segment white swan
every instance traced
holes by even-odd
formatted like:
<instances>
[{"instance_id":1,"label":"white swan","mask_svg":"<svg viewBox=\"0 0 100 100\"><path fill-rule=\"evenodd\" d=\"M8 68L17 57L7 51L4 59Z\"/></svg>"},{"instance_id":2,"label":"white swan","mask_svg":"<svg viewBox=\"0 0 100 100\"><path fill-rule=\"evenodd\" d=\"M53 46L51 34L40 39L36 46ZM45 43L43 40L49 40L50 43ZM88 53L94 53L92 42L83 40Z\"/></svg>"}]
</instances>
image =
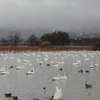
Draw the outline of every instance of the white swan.
<instances>
[{"instance_id":1,"label":"white swan","mask_svg":"<svg viewBox=\"0 0 100 100\"><path fill-rule=\"evenodd\" d=\"M1 72L5 71L5 68L1 68L0 71Z\"/></svg>"},{"instance_id":2,"label":"white swan","mask_svg":"<svg viewBox=\"0 0 100 100\"><path fill-rule=\"evenodd\" d=\"M54 95L53 100L62 100L62 89L60 87L56 87L56 90Z\"/></svg>"},{"instance_id":3,"label":"white swan","mask_svg":"<svg viewBox=\"0 0 100 100\"><path fill-rule=\"evenodd\" d=\"M88 58L83 59L86 61L91 60Z\"/></svg>"},{"instance_id":4,"label":"white swan","mask_svg":"<svg viewBox=\"0 0 100 100\"><path fill-rule=\"evenodd\" d=\"M93 68L93 65L91 61L90 69L91 68Z\"/></svg>"},{"instance_id":5,"label":"white swan","mask_svg":"<svg viewBox=\"0 0 100 100\"><path fill-rule=\"evenodd\" d=\"M53 66L55 66L55 67L60 65L58 63L54 63Z\"/></svg>"},{"instance_id":6,"label":"white swan","mask_svg":"<svg viewBox=\"0 0 100 100\"><path fill-rule=\"evenodd\" d=\"M30 61L29 66L32 66L32 63Z\"/></svg>"},{"instance_id":7,"label":"white swan","mask_svg":"<svg viewBox=\"0 0 100 100\"><path fill-rule=\"evenodd\" d=\"M4 75L9 74L9 70L8 72L7 67L8 66L4 65L4 69L3 70L0 74Z\"/></svg>"},{"instance_id":8,"label":"white swan","mask_svg":"<svg viewBox=\"0 0 100 100\"><path fill-rule=\"evenodd\" d=\"M35 73L34 70L34 66L32 70L27 72L26 74L29 75L33 75Z\"/></svg>"},{"instance_id":9,"label":"white swan","mask_svg":"<svg viewBox=\"0 0 100 100\"><path fill-rule=\"evenodd\" d=\"M20 66L16 67L16 70L19 70L24 68L25 67L18 65Z\"/></svg>"},{"instance_id":10,"label":"white swan","mask_svg":"<svg viewBox=\"0 0 100 100\"><path fill-rule=\"evenodd\" d=\"M58 77L54 77L53 76L52 81L59 81L60 79L60 75L56 76Z\"/></svg>"},{"instance_id":11,"label":"white swan","mask_svg":"<svg viewBox=\"0 0 100 100\"><path fill-rule=\"evenodd\" d=\"M17 62L22 62L22 58L17 58Z\"/></svg>"},{"instance_id":12,"label":"white swan","mask_svg":"<svg viewBox=\"0 0 100 100\"><path fill-rule=\"evenodd\" d=\"M73 63L71 64L75 65L79 65L80 63L81 62L73 61Z\"/></svg>"},{"instance_id":13,"label":"white swan","mask_svg":"<svg viewBox=\"0 0 100 100\"><path fill-rule=\"evenodd\" d=\"M64 76L60 76L60 79L63 80L67 80L67 75L66 77L67 73L64 73Z\"/></svg>"},{"instance_id":14,"label":"white swan","mask_svg":"<svg viewBox=\"0 0 100 100\"><path fill-rule=\"evenodd\" d=\"M98 61L95 65L95 67L99 67L99 63Z\"/></svg>"}]
</instances>

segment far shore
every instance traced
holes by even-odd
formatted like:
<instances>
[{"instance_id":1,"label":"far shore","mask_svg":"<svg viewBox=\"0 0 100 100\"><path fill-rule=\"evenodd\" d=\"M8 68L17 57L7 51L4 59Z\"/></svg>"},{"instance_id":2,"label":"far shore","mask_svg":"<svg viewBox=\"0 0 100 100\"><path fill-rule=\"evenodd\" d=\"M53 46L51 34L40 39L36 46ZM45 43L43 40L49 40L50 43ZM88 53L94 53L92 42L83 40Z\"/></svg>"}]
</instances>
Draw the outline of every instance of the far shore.
<instances>
[{"instance_id":1,"label":"far shore","mask_svg":"<svg viewBox=\"0 0 100 100\"><path fill-rule=\"evenodd\" d=\"M92 46L50 46L46 47L32 46L19 46L15 47L11 46L1 46L0 49L0 51L29 51L27 50L34 51L63 51L74 50L72 51L76 50L74 51L81 50L89 50L87 51L91 50L90 51L94 50L94 47Z\"/></svg>"}]
</instances>

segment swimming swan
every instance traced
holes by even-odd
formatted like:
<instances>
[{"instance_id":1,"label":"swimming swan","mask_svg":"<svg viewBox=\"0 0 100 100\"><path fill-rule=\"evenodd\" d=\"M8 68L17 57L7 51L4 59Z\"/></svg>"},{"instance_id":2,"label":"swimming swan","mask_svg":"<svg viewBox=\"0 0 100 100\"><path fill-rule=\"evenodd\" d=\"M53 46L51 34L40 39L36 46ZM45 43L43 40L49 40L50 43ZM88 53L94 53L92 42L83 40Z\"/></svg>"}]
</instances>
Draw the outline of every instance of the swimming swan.
<instances>
[{"instance_id":1,"label":"swimming swan","mask_svg":"<svg viewBox=\"0 0 100 100\"><path fill-rule=\"evenodd\" d=\"M60 76L60 79L63 80L67 80L67 75L66 77L67 73L64 73L64 76Z\"/></svg>"},{"instance_id":2,"label":"swimming swan","mask_svg":"<svg viewBox=\"0 0 100 100\"><path fill-rule=\"evenodd\" d=\"M34 66L32 70L27 72L26 74L29 75L33 75L35 73L34 70Z\"/></svg>"},{"instance_id":3,"label":"swimming swan","mask_svg":"<svg viewBox=\"0 0 100 100\"><path fill-rule=\"evenodd\" d=\"M60 75L56 76L58 77L54 77L53 76L52 81L59 81L60 79Z\"/></svg>"},{"instance_id":4,"label":"swimming swan","mask_svg":"<svg viewBox=\"0 0 100 100\"><path fill-rule=\"evenodd\" d=\"M54 95L53 100L62 100L62 89L60 87L56 87L56 90Z\"/></svg>"},{"instance_id":5,"label":"swimming swan","mask_svg":"<svg viewBox=\"0 0 100 100\"><path fill-rule=\"evenodd\" d=\"M90 69L91 68L93 68L93 65L91 61Z\"/></svg>"},{"instance_id":6,"label":"swimming swan","mask_svg":"<svg viewBox=\"0 0 100 100\"><path fill-rule=\"evenodd\" d=\"M9 74L9 70L8 72L7 67L8 66L4 65L4 72L3 70L0 74L4 75Z\"/></svg>"}]
</instances>

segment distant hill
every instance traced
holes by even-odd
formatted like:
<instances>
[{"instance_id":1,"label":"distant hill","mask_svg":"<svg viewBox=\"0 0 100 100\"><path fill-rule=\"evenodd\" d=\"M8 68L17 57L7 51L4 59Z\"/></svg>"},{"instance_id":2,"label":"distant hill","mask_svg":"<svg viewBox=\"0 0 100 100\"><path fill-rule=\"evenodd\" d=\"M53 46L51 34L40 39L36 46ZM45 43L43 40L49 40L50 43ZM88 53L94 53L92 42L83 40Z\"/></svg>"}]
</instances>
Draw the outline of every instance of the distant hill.
<instances>
[{"instance_id":1,"label":"distant hill","mask_svg":"<svg viewBox=\"0 0 100 100\"><path fill-rule=\"evenodd\" d=\"M69 33L69 37L72 38L91 38L100 37L100 33Z\"/></svg>"}]
</instances>

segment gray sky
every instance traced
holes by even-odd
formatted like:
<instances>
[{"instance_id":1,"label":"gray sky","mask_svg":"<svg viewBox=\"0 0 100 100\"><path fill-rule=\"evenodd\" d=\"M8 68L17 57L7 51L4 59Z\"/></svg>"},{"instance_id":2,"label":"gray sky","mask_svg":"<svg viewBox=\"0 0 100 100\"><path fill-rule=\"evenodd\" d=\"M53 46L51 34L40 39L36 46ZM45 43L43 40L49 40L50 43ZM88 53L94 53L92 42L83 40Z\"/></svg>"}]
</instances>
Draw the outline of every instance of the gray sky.
<instances>
[{"instance_id":1,"label":"gray sky","mask_svg":"<svg viewBox=\"0 0 100 100\"><path fill-rule=\"evenodd\" d=\"M0 34L4 35L5 34L9 34L9 31L14 30L18 30L22 31L22 34L26 36L30 35L31 34L38 34L42 35L43 33L47 33L53 31L59 31L59 30L67 32L75 32L73 31L80 32L86 32L97 31L99 30L96 30L100 28L100 0L0 0ZM9 30L6 32L4 32L4 30ZM31 29L31 32L27 33L29 29L29 32ZM25 32L26 30L26 34Z\"/></svg>"}]
</instances>

